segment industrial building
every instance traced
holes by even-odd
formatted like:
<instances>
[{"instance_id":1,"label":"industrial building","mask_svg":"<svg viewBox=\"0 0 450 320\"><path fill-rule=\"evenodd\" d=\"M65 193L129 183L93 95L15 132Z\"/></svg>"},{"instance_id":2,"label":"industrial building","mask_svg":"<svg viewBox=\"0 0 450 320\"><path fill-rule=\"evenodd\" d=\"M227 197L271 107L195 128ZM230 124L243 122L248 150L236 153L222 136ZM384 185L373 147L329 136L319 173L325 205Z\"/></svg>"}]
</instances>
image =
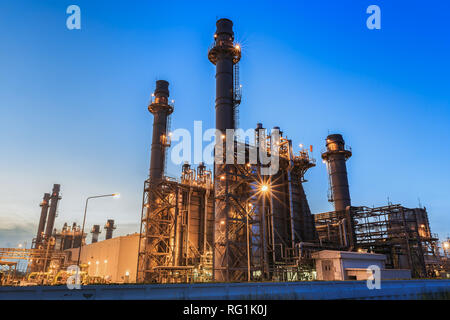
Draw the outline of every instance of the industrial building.
<instances>
[{"instance_id":1,"label":"industrial building","mask_svg":"<svg viewBox=\"0 0 450 320\"><path fill-rule=\"evenodd\" d=\"M124 283L135 282L136 276L139 239L139 233L129 235L116 237L103 240L105 241L96 242L83 246L80 259L81 263L87 266L86 271L89 276L101 278L108 283ZM80 247L67 250L69 259L68 263L71 265L76 265Z\"/></svg>"},{"instance_id":2,"label":"industrial building","mask_svg":"<svg viewBox=\"0 0 450 320\"><path fill-rule=\"evenodd\" d=\"M386 256L381 254L367 253L361 253L348 251L326 250L322 250L312 254L312 258L316 261L317 280L335 281L336 280L366 280L372 277L372 272L367 271L369 267L375 267L379 268L381 280L400 279L411 279L411 273L409 269L386 269L385 264Z\"/></svg>"},{"instance_id":3,"label":"industrial building","mask_svg":"<svg viewBox=\"0 0 450 320\"><path fill-rule=\"evenodd\" d=\"M312 215L303 186L306 172L317 165L310 149L294 152L292 140L277 126L269 132L260 122L254 127L255 143L241 141L229 131L238 128L241 87L239 81L239 63L242 54L240 46L234 42L233 23L227 19L219 19L216 24L213 44L208 51L208 59L216 68L215 118L217 130L214 169L209 171L203 162L195 167L188 163L182 165L180 177L168 177L165 170L167 151L170 146L170 116L176 116L175 106L170 99L169 82L159 79L147 109L153 115L153 128L149 176L144 182L139 233L113 238L114 220L107 221L104 241L99 241L100 225L92 226L92 244L86 244L86 233L75 224L70 228L66 223L60 232L54 229L60 186L55 184L52 194L46 193L41 204L41 214L37 234L31 250L12 254L4 250L0 252L0 262L15 255L30 260L30 271L54 275L70 265L78 264L91 279L101 278L103 282L120 283L135 282L146 283L221 282L265 281L336 280L361 279L363 269L370 264L379 265L386 278L400 278L436 276L448 269L448 260L440 255L438 240L431 232L426 208L409 209L397 204L374 208L352 205L346 165L353 153L339 133L327 136L322 159L327 165L330 187L329 200L334 206L334 211ZM275 162L277 166L276 172L268 174Z\"/></svg>"}]
</instances>

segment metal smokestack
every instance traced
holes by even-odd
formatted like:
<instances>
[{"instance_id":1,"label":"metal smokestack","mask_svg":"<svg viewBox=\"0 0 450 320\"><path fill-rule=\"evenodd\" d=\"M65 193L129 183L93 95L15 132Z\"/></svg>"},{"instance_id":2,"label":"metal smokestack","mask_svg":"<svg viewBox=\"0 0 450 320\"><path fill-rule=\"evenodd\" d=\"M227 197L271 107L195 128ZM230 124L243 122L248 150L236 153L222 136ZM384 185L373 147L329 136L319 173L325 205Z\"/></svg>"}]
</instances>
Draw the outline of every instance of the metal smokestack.
<instances>
[{"instance_id":1,"label":"metal smokestack","mask_svg":"<svg viewBox=\"0 0 450 320\"><path fill-rule=\"evenodd\" d=\"M101 234L100 225L93 225L91 232L92 236L92 238L91 243L95 243L98 242L98 239L100 232Z\"/></svg>"},{"instance_id":2,"label":"metal smokestack","mask_svg":"<svg viewBox=\"0 0 450 320\"><path fill-rule=\"evenodd\" d=\"M150 182L156 182L162 179L164 172L166 147L169 147L167 127L168 117L173 111L173 105L169 104L168 99L169 95L168 82L164 80L158 80L156 83L156 88L153 95L154 97L147 109L154 115L152 140L151 151L150 178Z\"/></svg>"},{"instance_id":3,"label":"metal smokestack","mask_svg":"<svg viewBox=\"0 0 450 320\"><path fill-rule=\"evenodd\" d=\"M234 108L235 104L234 71L234 65L238 63L241 57L241 51L239 46L234 44L233 22L227 19L221 19L216 22L216 30L213 47L208 51L208 58L216 67L216 97L215 101L216 119L216 127L222 134L226 134L226 129L235 129L235 124ZM214 168L215 217L214 236L216 245L214 251L214 258L213 265L214 273L213 277L215 281L228 281L232 276L229 271L233 267L234 263L233 258L230 254L228 241L222 238L228 239L227 233L230 228L230 215L231 205L230 207L228 195L224 196L222 193L230 192L228 188L228 177L227 164L223 165L215 161ZM226 152L223 152L224 158L226 158ZM220 140L215 143L223 143Z\"/></svg>"},{"instance_id":4,"label":"metal smokestack","mask_svg":"<svg viewBox=\"0 0 450 320\"><path fill-rule=\"evenodd\" d=\"M326 162L330 181L331 195L331 200L334 204L335 211L345 210L347 206L351 205L346 165L346 160L352 156L351 150L345 146L345 142L341 134L330 134L326 140L326 146L327 150L322 155L322 159Z\"/></svg>"},{"instance_id":5,"label":"metal smokestack","mask_svg":"<svg viewBox=\"0 0 450 320\"><path fill-rule=\"evenodd\" d=\"M113 230L117 229L116 228L116 226L114 224L114 220L110 219L109 219L104 227L104 228L106 231L105 240L111 239L113 235Z\"/></svg>"},{"instance_id":6,"label":"metal smokestack","mask_svg":"<svg viewBox=\"0 0 450 320\"><path fill-rule=\"evenodd\" d=\"M40 243L41 244L43 239L44 231L47 218L48 211L50 198L50 194L45 192L42 202L40 203L41 211L39 223L37 233L35 245L36 249Z\"/></svg>"},{"instance_id":7,"label":"metal smokestack","mask_svg":"<svg viewBox=\"0 0 450 320\"><path fill-rule=\"evenodd\" d=\"M46 238L48 239L52 236L53 232L54 224L56 216L58 202L61 198L59 195L60 189L60 185L58 184L53 184L53 189L50 200L50 207L49 211L47 224L45 234Z\"/></svg>"},{"instance_id":8,"label":"metal smokestack","mask_svg":"<svg viewBox=\"0 0 450 320\"><path fill-rule=\"evenodd\" d=\"M233 77L233 66L238 63L241 57L241 51L239 46L234 44L234 39L233 24L231 20L227 19L221 19L216 22L217 29L214 38L214 46L208 51L208 57L211 62L216 65L216 98L215 102L216 118L216 129L221 130L224 134L226 129L234 129L235 125L234 116L234 94Z\"/></svg>"}]
</instances>

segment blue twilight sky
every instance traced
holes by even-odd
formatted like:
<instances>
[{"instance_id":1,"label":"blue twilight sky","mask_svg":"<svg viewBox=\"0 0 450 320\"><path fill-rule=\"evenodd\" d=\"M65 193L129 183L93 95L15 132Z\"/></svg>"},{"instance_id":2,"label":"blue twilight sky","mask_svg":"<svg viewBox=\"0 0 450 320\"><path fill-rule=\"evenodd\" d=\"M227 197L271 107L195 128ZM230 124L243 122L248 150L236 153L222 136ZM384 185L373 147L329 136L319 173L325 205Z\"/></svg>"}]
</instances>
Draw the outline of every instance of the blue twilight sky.
<instances>
[{"instance_id":1,"label":"blue twilight sky","mask_svg":"<svg viewBox=\"0 0 450 320\"><path fill-rule=\"evenodd\" d=\"M207 59L207 48L212 43L216 18L226 17L234 20L236 37L243 47L240 67L243 90L240 125L252 129L258 121L268 128L279 125L295 144L314 145L314 156L319 159L327 133L341 133L355 154L347 163L353 205L385 205L388 200L413 208L420 203L429 209L432 232L448 236L450 221L450 168L448 163L450 156L450 67L449 2L439 0L417 1L348 0L330 1L145 1L42 0L38 1L4 0L0 4L0 246L16 246L20 242L30 244L35 232L43 193L50 192L53 183L60 183L63 195L56 224L59 229L64 222L81 222L85 197L98 194L121 192L121 199L97 199L90 204L87 225L104 224L107 218L114 218L118 224L117 235L138 231L143 182L148 173L152 118L146 107L156 79L168 79L176 107L172 119L172 129L185 128L193 131L193 120L202 120L204 129L214 127L215 69ZM332 210L327 200L327 177L325 165L318 161L318 165L307 173L305 188L313 213ZM381 7L381 30L368 30L366 8L373 3ZM74 3L81 8L81 30L68 30L66 8ZM174 176L179 176L179 168L169 162L167 171Z\"/></svg>"}]
</instances>

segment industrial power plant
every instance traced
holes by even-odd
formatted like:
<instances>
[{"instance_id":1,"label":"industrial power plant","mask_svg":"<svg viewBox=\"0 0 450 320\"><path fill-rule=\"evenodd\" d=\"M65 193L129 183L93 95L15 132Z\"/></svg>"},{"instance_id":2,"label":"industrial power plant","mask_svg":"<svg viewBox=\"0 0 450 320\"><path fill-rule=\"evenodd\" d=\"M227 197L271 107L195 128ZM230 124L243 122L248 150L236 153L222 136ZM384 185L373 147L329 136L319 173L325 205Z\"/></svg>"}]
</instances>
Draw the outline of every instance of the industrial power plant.
<instances>
[{"instance_id":1,"label":"industrial power plant","mask_svg":"<svg viewBox=\"0 0 450 320\"><path fill-rule=\"evenodd\" d=\"M207 58L216 68L215 124L216 132L214 163L211 169L203 162L196 165L183 163L179 177L168 177L166 170L167 155L171 142L170 117L176 117L176 108L170 98L169 81L158 79L148 107L153 120L149 176L143 178L142 211L136 214L136 222L140 223L139 232L114 238L115 217L105 217L105 225L87 226L66 222L61 229L55 228L58 203L65 200L60 195L61 185L54 184L51 193L44 193L36 235L30 248L0 248L1 285L62 285L75 273L80 274L81 284L172 283L245 282L335 280L368 280L367 268L372 265L380 269L382 279L450 278L450 266L448 258L449 241L440 242L437 235L432 234L426 208L407 208L398 203L377 207L352 203L346 165L353 153L341 134L330 134L325 138L320 160L326 164L329 180L328 200L335 206L332 212L311 213L303 185L307 171L317 166L310 147L294 152L293 142L281 128L275 127L269 131L262 123L255 123L253 138L244 141L232 133L239 128L239 107L242 95L239 80L239 64L243 49L235 42L232 20L221 19L216 22L216 31ZM16 268L19 261L26 261L26 270L20 273ZM91 242L86 241L90 229Z\"/></svg>"}]
</instances>

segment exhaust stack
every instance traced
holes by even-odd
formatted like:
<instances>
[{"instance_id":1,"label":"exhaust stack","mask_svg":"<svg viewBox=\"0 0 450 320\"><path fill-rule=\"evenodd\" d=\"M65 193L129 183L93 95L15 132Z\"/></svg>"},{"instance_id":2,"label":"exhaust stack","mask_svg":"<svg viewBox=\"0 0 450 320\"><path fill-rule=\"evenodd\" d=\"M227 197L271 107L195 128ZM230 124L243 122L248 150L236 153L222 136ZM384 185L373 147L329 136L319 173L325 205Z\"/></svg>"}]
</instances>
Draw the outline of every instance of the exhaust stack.
<instances>
[{"instance_id":1,"label":"exhaust stack","mask_svg":"<svg viewBox=\"0 0 450 320\"><path fill-rule=\"evenodd\" d=\"M101 225L93 225L93 226L91 231L92 237L91 243L97 243L98 241L99 234L101 233L100 226Z\"/></svg>"},{"instance_id":2,"label":"exhaust stack","mask_svg":"<svg viewBox=\"0 0 450 320\"><path fill-rule=\"evenodd\" d=\"M58 184L54 184L53 189L50 200L50 207L49 211L47 224L45 234L47 241L52 236L53 232L54 224L57 210L58 202L61 198L59 194L60 190L60 185Z\"/></svg>"},{"instance_id":3,"label":"exhaust stack","mask_svg":"<svg viewBox=\"0 0 450 320\"><path fill-rule=\"evenodd\" d=\"M45 226L49 207L50 195L49 193L45 193L42 202L40 203L41 211L39 223L37 233L35 245L35 248L39 248L38 247L42 242L44 234Z\"/></svg>"},{"instance_id":4,"label":"exhaust stack","mask_svg":"<svg viewBox=\"0 0 450 320\"><path fill-rule=\"evenodd\" d=\"M116 228L116 226L114 224L114 220L110 219L109 219L104 227L104 228L106 231L105 240L111 239L113 235L113 230L117 229Z\"/></svg>"},{"instance_id":5,"label":"exhaust stack","mask_svg":"<svg viewBox=\"0 0 450 320\"><path fill-rule=\"evenodd\" d=\"M150 179L151 183L157 182L163 178L164 174L166 147L170 146L168 134L168 117L174 110L173 105L169 104L168 98L169 96L168 82L164 80L158 80L156 83L156 88L152 96L152 100L148 108L149 112L153 114L154 118L153 125L153 130L151 150Z\"/></svg>"},{"instance_id":6,"label":"exhaust stack","mask_svg":"<svg viewBox=\"0 0 450 320\"><path fill-rule=\"evenodd\" d=\"M236 124L235 111L235 106L237 105L235 85L234 68L241 58L241 50L239 46L234 44L233 22L228 19L221 19L216 22L216 31L214 35L214 42L213 46L208 53L208 58L216 67L216 97L215 101L216 121L216 129L224 136L227 129L235 129ZM227 170L228 165L223 165L218 163L215 158L214 172L215 214L215 241L213 268L213 277L215 281L229 281L232 277L229 269L234 268L235 260L230 253L230 241L222 239L228 239L227 232L232 227L233 221L230 222L231 210L228 195L224 196L224 192L229 193L227 178L228 171ZM226 152L223 152L224 159L226 159ZM224 143L219 139L216 143Z\"/></svg>"},{"instance_id":7,"label":"exhaust stack","mask_svg":"<svg viewBox=\"0 0 450 320\"><path fill-rule=\"evenodd\" d=\"M225 134L227 129L235 129L234 108L234 84L233 69L234 65L238 63L241 57L241 50L239 46L234 44L234 39L233 24L231 20L227 19L221 19L216 22L216 32L214 36L214 46L208 51L208 58L216 67L216 98L215 102L216 118L216 128Z\"/></svg>"},{"instance_id":8,"label":"exhaust stack","mask_svg":"<svg viewBox=\"0 0 450 320\"><path fill-rule=\"evenodd\" d=\"M351 205L346 165L346 160L350 158L352 155L351 149L346 146L342 135L338 134L330 134L326 140L326 151L322 155L322 159L326 162L330 181L331 196L329 201L334 203L335 211L342 211L346 209L346 207Z\"/></svg>"}]
</instances>

